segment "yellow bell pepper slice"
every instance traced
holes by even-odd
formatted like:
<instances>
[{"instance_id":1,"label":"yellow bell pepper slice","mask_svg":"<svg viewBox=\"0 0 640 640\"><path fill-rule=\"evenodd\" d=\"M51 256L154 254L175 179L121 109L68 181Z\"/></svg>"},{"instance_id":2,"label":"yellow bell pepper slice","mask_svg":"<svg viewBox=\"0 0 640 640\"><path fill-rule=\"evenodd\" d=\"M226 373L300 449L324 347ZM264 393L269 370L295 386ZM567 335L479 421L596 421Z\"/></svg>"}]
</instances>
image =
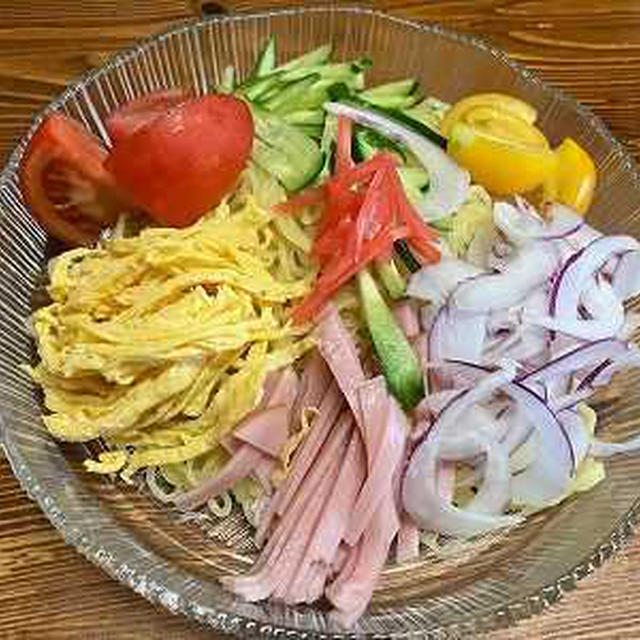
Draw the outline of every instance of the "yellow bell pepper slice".
<instances>
[{"instance_id":1,"label":"yellow bell pepper slice","mask_svg":"<svg viewBox=\"0 0 640 640\"><path fill-rule=\"evenodd\" d=\"M479 108L490 108L500 112L510 114L531 125L537 120L537 112L534 107L523 101L510 95L498 93L482 93L469 96L457 102L446 114L441 125L441 132L448 138L455 123L460 121L468 122L469 116Z\"/></svg>"},{"instance_id":2,"label":"yellow bell pepper slice","mask_svg":"<svg viewBox=\"0 0 640 640\"><path fill-rule=\"evenodd\" d=\"M451 130L447 150L454 160L469 171L474 182L483 186L493 194L499 196L510 195L532 191L546 181L555 168L554 155L541 132L520 119L517 131L509 130L506 117L502 122L493 121L487 126L483 128L458 121ZM519 128L523 125L531 129L524 136Z\"/></svg>"},{"instance_id":3,"label":"yellow bell pepper slice","mask_svg":"<svg viewBox=\"0 0 640 640\"><path fill-rule=\"evenodd\" d=\"M553 155L544 134L533 125L538 115L532 106L515 97L497 93L484 93L467 97L455 104L446 115L441 127L442 132L448 137L448 152L459 164L469 170L474 181L483 186L495 195L510 195L534 190L547 180L554 168Z\"/></svg>"},{"instance_id":4,"label":"yellow bell pepper slice","mask_svg":"<svg viewBox=\"0 0 640 640\"><path fill-rule=\"evenodd\" d=\"M580 214L586 213L593 199L597 181L597 173L595 165L590 155L572 138L567 138L554 150L555 168L544 184L544 196L546 200L559 202L572 208Z\"/></svg>"}]
</instances>

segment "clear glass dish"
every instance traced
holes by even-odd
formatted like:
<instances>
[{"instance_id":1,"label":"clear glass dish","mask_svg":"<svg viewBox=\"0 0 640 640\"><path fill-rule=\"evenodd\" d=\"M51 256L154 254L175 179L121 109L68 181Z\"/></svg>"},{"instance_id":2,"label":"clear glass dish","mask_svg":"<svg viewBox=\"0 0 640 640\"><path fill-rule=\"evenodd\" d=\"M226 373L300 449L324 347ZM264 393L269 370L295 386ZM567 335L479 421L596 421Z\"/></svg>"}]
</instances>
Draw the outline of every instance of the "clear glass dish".
<instances>
[{"instance_id":1,"label":"clear glass dish","mask_svg":"<svg viewBox=\"0 0 640 640\"><path fill-rule=\"evenodd\" d=\"M67 541L94 563L148 599L232 634L299 638L325 634L342 637L329 628L323 607L295 607L243 603L222 590L215 578L225 573L247 570L255 551L246 525L238 512L223 521L184 521L139 490L83 472L84 447L56 444L42 428L40 397L18 366L34 357L26 319L37 302L45 263L52 248L23 206L17 183L17 168L27 141L43 114L39 115L0 175L0 381L1 439L16 476ZM549 87L496 50L480 42L427 25L413 23L363 9L337 7L290 10L212 19L179 27L119 55L71 86L47 108L67 112L104 138L103 117L125 100L161 87L188 86L199 92L210 91L228 63L245 73L270 32L275 34L284 59L331 40L339 59L367 55L376 61L368 79L373 82L416 76L426 92L449 101L471 92L496 90L516 94L539 108L541 127L554 144L571 135L587 148L598 165L600 181L589 221L604 230L640 235L640 182L633 161L596 117L570 98ZM387 567L368 611L356 628L356 634L401 637L458 637L508 625L540 611L604 561L633 530L640 492L640 458L620 458L607 462L607 480L592 491L534 517L518 529L469 544L455 545L438 557L425 550L420 560L410 565ZM637 373L619 377L596 401L603 436L618 439L636 430L640 421Z\"/></svg>"}]
</instances>

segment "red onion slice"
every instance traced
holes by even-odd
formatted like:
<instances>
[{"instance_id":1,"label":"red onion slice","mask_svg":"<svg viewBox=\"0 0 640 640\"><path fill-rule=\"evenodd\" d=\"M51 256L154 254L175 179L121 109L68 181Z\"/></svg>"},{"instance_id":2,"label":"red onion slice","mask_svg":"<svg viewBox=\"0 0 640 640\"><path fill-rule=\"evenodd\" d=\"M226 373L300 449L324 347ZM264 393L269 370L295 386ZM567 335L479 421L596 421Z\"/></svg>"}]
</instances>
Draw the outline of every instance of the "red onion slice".
<instances>
[{"instance_id":1,"label":"red onion slice","mask_svg":"<svg viewBox=\"0 0 640 640\"><path fill-rule=\"evenodd\" d=\"M522 473L512 477L512 496L515 502L535 507L545 506L551 504L566 491L576 467L576 460L571 441L564 426L543 399L522 384L516 382L506 386L505 391L517 402L529 419L535 426L539 440L539 447L531 464Z\"/></svg>"},{"instance_id":2,"label":"red onion slice","mask_svg":"<svg viewBox=\"0 0 640 640\"><path fill-rule=\"evenodd\" d=\"M612 275L612 285L616 295L622 300L626 300L632 297L640 295L640 251L630 251L622 255Z\"/></svg>"},{"instance_id":3,"label":"red onion slice","mask_svg":"<svg viewBox=\"0 0 640 640\"><path fill-rule=\"evenodd\" d=\"M425 219L434 220L449 215L457 210L467 200L470 184L469 173L456 164L446 152L425 137L414 132L386 117L370 110L334 102L329 102L324 105L326 111L337 116L343 116L359 124L375 129L384 135L407 146L429 173L429 190L418 206Z\"/></svg>"},{"instance_id":4,"label":"red onion slice","mask_svg":"<svg viewBox=\"0 0 640 640\"><path fill-rule=\"evenodd\" d=\"M528 295L546 282L558 265L559 254L550 244L538 242L524 248L508 263L506 270L501 273L481 275L462 283L451 295L451 304L457 308L472 311L485 312L509 308L523 302Z\"/></svg>"},{"instance_id":5,"label":"red onion slice","mask_svg":"<svg viewBox=\"0 0 640 640\"><path fill-rule=\"evenodd\" d=\"M490 514L501 514L507 506L510 500L510 481L509 458L506 448L497 441L493 441L486 447L486 461L483 466L484 472L482 483L478 492L466 507L468 511L472 512Z\"/></svg>"},{"instance_id":6,"label":"red onion slice","mask_svg":"<svg viewBox=\"0 0 640 640\"><path fill-rule=\"evenodd\" d=\"M493 515L459 509L440 496L437 483L438 475L439 446L441 436L464 415L468 409L491 394L513 377L513 371L508 372L502 370L485 377L476 387L459 395L443 410L425 439L412 454L403 483L402 496L405 509L421 528L461 536L471 536L480 534L502 527L515 525L520 521L520 517Z\"/></svg>"},{"instance_id":7,"label":"red onion slice","mask_svg":"<svg viewBox=\"0 0 640 640\"><path fill-rule=\"evenodd\" d=\"M564 239L578 232L585 223L579 215L567 207L560 205L552 205L546 213L551 220L547 225L531 205L521 198L516 197L517 207L506 202L495 202L494 207L494 221L496 225L508 239L516 245L522 246L534 240L555 240Z\"/></svg>"},{"instance_id":8,"label":"red onion slice","mask_svg":"<svg viewBox=\"0 0 640 640\"><path fill-rule=\"evenodd\" d=\"M606 262L613 255L639 249L638 241L628 236L604 236L595 240L578 252L573 254L565 263L555 281L550 294L549 309L551 315L558 317L577 318L577 312L581 294L595 274Z\"/></svg>"},{"instance_id":9,"label":"red onion slice","mask_svg":"<svg viewBox=\"0 0 640 640\"><path fill-rule=\"evenodd\" d=\"M444 305L434 319L429 333L428 346L428 355L431 362L442 362L446 360L460 360L475 363L481 363L486 334L486 314L470 313ZM432 372L429 373L431 389L436 390L453 386L460 386L466 384L466 380L456 379L455 372L444 371L436 375Z\"/></svg>"},{"instance_id":10,"label":"red onion slice","mask_svg":"<svg viewBox=\"0 0 640 640\"><path fill-rule=\"evenodd\" d=\"M566 352L536 369L519 377L517 381L528 386L535 381L547 383L558 377L570 375L608 359L616 359L627 353L630 348L628 344L613 338L605 338L583 345L579 346Z\"/></svg>"},{"instance_id":11,"label":"red onion slice","mask_svg":"<svg viewBox=\"0 0 640 640\"><path fill-rule=\"evenodd\" d=\"M464 281L480 274L481 270L463 261L453 258L443 256L438 264L425 266L411 276L407 289L407 295L439 305L445 304L450 294Z\"/></svg>"}]
</instances>

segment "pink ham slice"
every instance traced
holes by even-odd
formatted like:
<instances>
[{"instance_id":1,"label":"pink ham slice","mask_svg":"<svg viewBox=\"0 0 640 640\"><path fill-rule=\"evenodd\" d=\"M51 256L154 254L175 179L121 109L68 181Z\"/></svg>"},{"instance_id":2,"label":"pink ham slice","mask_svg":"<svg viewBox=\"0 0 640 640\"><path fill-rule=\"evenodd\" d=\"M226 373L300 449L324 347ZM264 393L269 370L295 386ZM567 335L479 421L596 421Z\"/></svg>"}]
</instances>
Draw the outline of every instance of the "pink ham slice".
<instances>
[{"instance_id":1,"label":"pink ham slice","mask_svg":"<svg viewBox=\"0 0 640 640\"><path fill-rule=\"evenodd\" d=\"M359 389L359 397L364 423L368 457L370 461L368 475L356 502L344 538L347 543L353 545L366 529L386 494L393 491L393 479L395 471L402 464L406 443L407 431L404 416L394 400L389 396L384 378L378 377L362 385Z\"/></svg>"},{"instance_id":2,"label":"pink ham slice","mask_svg":"<svg viewBox=\"0 0 640 640\"><path fill-rule=\"evenodd\" d=\"M182 510L193 510L203 505L211 498L229 489L239 480L247 476L249 470L253 469L263 456L261 452L250 445L246 444L241 446L218 474L212 478L208 479L196 488L181 494L174 499L175 506Z\"/></svg>"},{"instance_id":3,"label":"pink ham slice","mask_svg":"<svg viewBox=\"0 0 640 640\"><path fill-rule=\"evenodd\" d=\"M406 336L410 341L415 338L420 334L420 324L418 312L415 306L410 302L401 302L393 307L393 315Z\"/></svg>"},{"instance_id":4,"label":"pink ham slice","mask_svg":"<svg viewBox=\"0 0 640 640\"><path fill-rule=\"evenodd\" d=\"M286 599L286 603L310 602L322 595L324 583L334 561L351 513L356 497L364 479L366 461L363 444L358 431L353 429L348 449L341 465L340 474L338 478L312 537L296 579L292 584Z\"/></svg>"},{"instance_id":5,"label":"pink ham slice","mask_svg":"<svg viewBox=\"0 0 640 640\"><path fill-rule=\"evenodd\" d=\"M348 330L343 323L335 306L329 305L325 310L316 329L316 335L318 339L318 347L354 415L359 426L361 426L361 418L357 390L359 386L365 382L365 376L358 355L356 346Z\"/></svg>"},{"instance_id":6,"label":"pink ham slice","mask_svg":"<svg viewBox=\"0 0 640 640\"><path fill-rule=\"evenodd\" d=\"M375 379L362 387L361 397L363 432L367 441L369 456L368 477L358 499L348 530L354 543L354 555L348 559L341 573L324 592L335 608L331 615L332 619L342 627L349 628L361 616L369 602L378 579L388 555L390 547L400 528L400 521L397 513L394 480L399 483L399 473L406 444L406 423L404 415L394 399L383 392L383 380ZM374 495L372 490L365 491L371 478L375 478L375 484L381 496ZM384 475L379 471L383 459L387 461L385 450L391 450ZM361 519L366 517L373 505L374 510L366 525L362 526ZM380 420L380 408L385 409ZM348 534L345 541L350 542Z\"/></svg>"},{"instance_id":7,"label":"pink ham slice","mask_svg":"<svg viewBox=\"0 0 640 640\"><path fill-rule=\"evenodd\" d=\"M307 473L312 466L335 421L344 406L344 399L335 383L331 383L321 401L318 415L314 418L311 431L301 446L294 455L291 471L274 495L265 514L260 520L256 536L256 542L260 545L264 540L274 518L283 514L289 506Z\"/></svg>"},{"instance_id":8,"label":"pink ham slice","mask_svg":"<svg viewBox=\"0 0 640 640\"><path fill-rule=\"evenodd\" d=\"M273 466L289 436L290 413L298 393L298 376L290 367L283 370L277 378L272 380L270 387L265 394L267 398L262 409L254 411L237 426L231 437L225 440L226 449L233 452L232 457L217 475L204 481L201 485L176 497L174 502L178 508L186 510L196 509L204 504L211 498L229 489L239 480L251 474L256 476L267 493L271 492L270 477Z\"/></svg>"},{"instance_id":9,"label":"pink ham slice","mask_svg":"<svg viewBox=\"0 0 640 640\"><path fill-rule=\"evenodd\" d=\"M283 598L300 564L321 512L336 483L351 429L352 418L348 413L344 413L336 423L311 472L305 479L288 510L275 529L264 548L251 574L239 577L225 577L221 579L224 586L246 600L251 601L260 600L271 596Z\"/></svg>"},{"instance_id":10,"label":"pink ham slice","mask_svg":"<svg viewBox=\"0 0 640 640\"><path fill-rule=\"evenodd\" d=\"M289 409L284 405L277 405L252 414L250 418L243 420L233 433L233 438L241 443L249 444L263 453L273 458L277 458L289 435Z\"/></svg>"},{"instance_id":11,"label":"pink ham slice","mask_svg":"<svg viewBox=\"0 0 640 640\"><path fill-rule=\"evenodd\" d=\"M348 579L334 582L325 592L335 608L331 613L332 620L345 629L350 628L365 611L388 555L390 547L399 529L399 522L393 497L389 491L385 496L372 522L365 532L359 545L354 567ZM352 568L348 565L345 569Z\"/></svg>"},{"instance_id":12,"label":"pink ham slice","mask_svg":"<svg viewBox=\"0 0 640 640\"><path fill-rule=\"evenodd\" d=\"M293 405L292 412L292 423L293 431L297 431L300 427L303 410L309 408L318 408L320 403L333 379L330 370L318 350L314 350L305 366L301 376L298 395Z\"/></svg>"},{"instance_id":13,"label":"pink ham slice","mask_svg":"<svg viewBox=\"0 0 640 640\"><path fill-rule=\"evenodd\" d=\"M396 560L398 564L404 564L416 559L419 557L420 542L419 529L407 513L403 513L396 543Z\"/></svg>"}]
</instances>

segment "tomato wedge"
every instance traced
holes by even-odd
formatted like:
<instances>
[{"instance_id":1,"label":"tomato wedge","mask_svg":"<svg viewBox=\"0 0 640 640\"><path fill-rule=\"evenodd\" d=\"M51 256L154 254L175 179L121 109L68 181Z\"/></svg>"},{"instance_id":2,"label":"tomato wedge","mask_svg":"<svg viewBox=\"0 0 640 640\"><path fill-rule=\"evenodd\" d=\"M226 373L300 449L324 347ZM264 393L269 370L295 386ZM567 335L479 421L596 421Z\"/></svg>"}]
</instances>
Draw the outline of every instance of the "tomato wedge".
<instances>
[{"instance_id":1,"label":"tomato wedge","mask_svg":"<svg viewBox=\"0 0 640 640\"><path fill-rule=\"evenodd\" d=\"M190 98L190 94L180 88L154 92L128 102L109 115L105 122L106 127L113 144L120 142L164 114L170 109L184 102Z\"/></svg>"},{"instance_id":2,"label":"tomato wedge","mask_svg":"<svg viewBox=\"0 0 640 640\"><path fill-rule=\"evenodd\" d=\"M44 120L29 142L21 163L19 172L20 184L25 202L33 216L49 234L69 245L89 245L96 241L102 228L114 222L122 208L122 201L112 177L103 166L107 154L96 139L77 122L61 114L52 114Z\"/></svg>"},{"instance_id":3,"label":"tomato wedge","mask_svg":"<svg viewBox=\"0 0 640 640\"><path fill-rule=\"evenodd\" d=\"M114 144L106 165L133 202L161 224L178 227L188 226L217 204L231 191L248 160L253 142L253 123L250 111L243 101L228 95L209 95L181 103Z\"/></svg>"}]
</instances>

